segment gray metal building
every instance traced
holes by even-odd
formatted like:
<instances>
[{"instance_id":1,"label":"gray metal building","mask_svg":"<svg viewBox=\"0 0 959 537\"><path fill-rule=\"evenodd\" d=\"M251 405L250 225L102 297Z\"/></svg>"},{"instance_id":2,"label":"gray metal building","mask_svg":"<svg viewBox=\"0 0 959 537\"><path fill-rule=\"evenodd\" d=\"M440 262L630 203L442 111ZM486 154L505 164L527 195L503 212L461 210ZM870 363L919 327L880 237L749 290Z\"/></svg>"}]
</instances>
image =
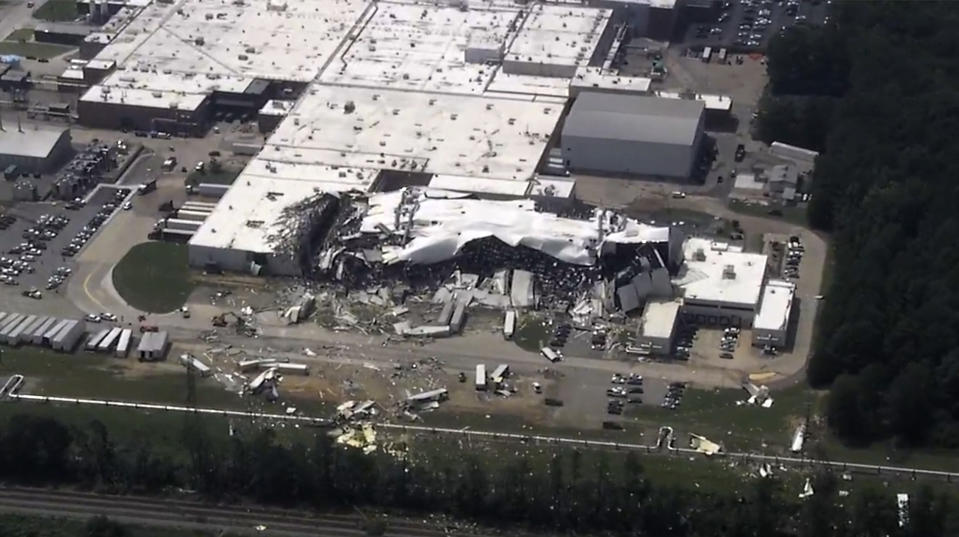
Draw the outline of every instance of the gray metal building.
<instances>
[{"instance_id":1,"label":"gray metal building","mask_svg":"<svg viewBox=\"0 0 959 537\"><path fill-rule=\"evenodd\" d=\"M21 172L36 173L44 173L52 171L68 160L72 152L70 131L65 128L43 126L25 125L18 127L16 119L8 114L2 120L3 130L0 130L0 170L15 164Z\"/></svg>"},{"instance_id":2,"label":"gray metal building","mask_svg":"<svg viewBox=\"0 0 959 537\"><path fill-rule=\"evenodd\" d=\"M697 101L583 91L577 98L563 126L561 143L564 161L571 171L593 171L622 174L687 178L692 174L703 139L704 103Z\"/></svg>"}]
</instances>

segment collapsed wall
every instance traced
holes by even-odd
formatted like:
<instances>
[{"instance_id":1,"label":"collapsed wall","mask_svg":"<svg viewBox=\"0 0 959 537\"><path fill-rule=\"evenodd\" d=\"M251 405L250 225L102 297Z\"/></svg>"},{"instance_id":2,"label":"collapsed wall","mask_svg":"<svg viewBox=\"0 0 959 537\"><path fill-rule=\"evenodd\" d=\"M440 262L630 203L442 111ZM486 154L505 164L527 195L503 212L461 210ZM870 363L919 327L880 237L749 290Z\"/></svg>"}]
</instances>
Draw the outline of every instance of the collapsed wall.
<instances>
[{"instance_id":1,"label":"collapsed wall","mask_svg":"<svg viewBox=\"0 0 959 537\"><path fill-rule=\"evenodd\" d=\"M567 307L586 298L600 300L607 309L632 310L643 298L670 293L669 274L674 271L673 232L670 228L645 225L616 212L599 209L584 212L582 218L563 217L540 210L532 200L493 201L476 199L471 196L419 187L352 199L346 208L339 209L336 222L319 242L314 240L302 255L311 257L312 267L305 273L355 289L390 282L415 290L435 289L453 273L477 275L481 281L503 271L525 271L533 274L541 307ZM617 294L617 289L628 286L627 292Z\"/></svg>"}]
</instances>

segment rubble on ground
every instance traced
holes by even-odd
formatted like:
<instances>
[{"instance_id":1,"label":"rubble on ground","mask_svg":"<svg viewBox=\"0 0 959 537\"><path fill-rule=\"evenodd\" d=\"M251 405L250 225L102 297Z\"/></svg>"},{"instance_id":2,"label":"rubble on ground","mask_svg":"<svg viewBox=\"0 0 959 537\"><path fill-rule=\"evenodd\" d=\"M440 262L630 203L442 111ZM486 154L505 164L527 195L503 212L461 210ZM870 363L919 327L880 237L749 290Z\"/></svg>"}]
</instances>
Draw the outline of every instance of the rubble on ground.
<instances>
[{"instance_id":1,"label":"rubble on ground","mask_svg":"<svg viewBox=\"0 0 959 537\"><path fill-rule=\"evenodd\" d=\"M576 325L586 327L617 313L632 310L643 300L659 291L655 283L668 280L682 262L681 233L675 228L646 225L614 211L574 204L558 213L545 212L531 199L503 201L484 200L461 194L419 187L408 187L400 190L369 195L360 193L318 194L284 210L271 242L277 251L290 256L300 268L304 281L276 305L286 322L300 322L315 308L315 320L328 328L427 339L459 333L471 311L509 309L571 311Z\"/></svg>"}]
</instances>

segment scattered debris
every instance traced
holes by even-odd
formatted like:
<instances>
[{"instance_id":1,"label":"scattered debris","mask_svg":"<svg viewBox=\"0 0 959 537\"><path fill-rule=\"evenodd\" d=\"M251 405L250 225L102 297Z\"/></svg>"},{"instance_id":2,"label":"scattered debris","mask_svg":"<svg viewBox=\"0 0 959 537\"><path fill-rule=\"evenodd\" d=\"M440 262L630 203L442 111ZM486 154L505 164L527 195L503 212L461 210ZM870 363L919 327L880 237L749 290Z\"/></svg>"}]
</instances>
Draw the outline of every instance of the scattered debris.
<instances>
[{"instance_id":1,"label":"scattered debris","mask_svg":"<svg viewBox=\"0 0 959 537\"><path fill-rule=\"evenodd\" d=\"M796 429L794 433L790 449L793 453L799 453L802 451L805 438L805 430L806 428L805 423L801 423Z\"/></svg>"},{"instance_id":2,"label":"scattered debris","mask_svg":"<svg viewBox=\"0 0 959 537\"><path fill-rule=\"evenodd\" d=\"M813 495L814 495L814 491L809 478L806 478L802 491L798 495L799 499L804 499Z\"/></svg>"},{"instance_id":3,"label":"scattered debris","mask_svg":"<svg viewBox=\"0 0 959 537\"><path fill-rule=\"evenodd\" d=\"M292 324L298 323L302 320L306 319L313 311L315 303L315 296L310 293L305 293L299 298L295 304L284 311L282 317Z\"/></svg>"},{"instance_id":4,"label":"scattered debris","mask_svg":"<svg viewBox=\"0 0 959 537\"><path fill-rule=\"evenodd\" d=\"M761 406L764 408L770 408L773 403L773 399L769 394L769 389L766 385L757 386L751 382L744 382L742 386L750 396L747 400L746 404Z\"/></svg>"},{"instance_id":5,"label":"scattered debris","mask_svg":"<svg viewBox=\"0 0 959 537\"><path fill-rule=\"evenodd\" d=\"M722 448L720 445L713 442L702 436L690 433L690 439L689 444L690 448L694 449L707 456L714 455L721 452Z\"/></svg>"},{"instance_id":6,"label":"scattered debris","mask_svg":"<svg viewBox=\"0 0 959 537\"><path fill-rule=\"evenodd\" d=\"M903 527L907 526L909 522L909 494L905 493L898 493L896 496L898 519L898 526Z\"/></svg>"}]
</instances>

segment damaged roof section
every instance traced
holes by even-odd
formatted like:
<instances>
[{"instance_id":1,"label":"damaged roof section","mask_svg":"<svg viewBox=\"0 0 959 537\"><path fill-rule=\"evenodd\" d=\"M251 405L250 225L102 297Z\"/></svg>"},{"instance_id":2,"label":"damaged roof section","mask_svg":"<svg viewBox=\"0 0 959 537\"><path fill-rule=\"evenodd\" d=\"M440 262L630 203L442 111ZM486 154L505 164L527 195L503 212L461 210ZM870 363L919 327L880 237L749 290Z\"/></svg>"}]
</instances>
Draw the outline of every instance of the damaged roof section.
<instances>
[{"instance_id":1,"label":"damaged roof section","mask_svg":"<svg viewBox=\"0 0 959 537\"><path fill-rule=\"evenodd\" d=\"M539 251L566 263L587 266L594 265L602 254L620 244L669 242L669 228L645 225L614 212L596 210L589 219L576 220L537 210L535 203L529 199L497 201L444 196L444 192L418 188L410 188L399 191L377 194L370 198L370 207L359 229L364 233L387 232L405 238L399 245L387 245L382 248L385 263L407 262L414 264L431 264L455 257L467 243L492 236L510 247L522 246Z\"/></svg>"}]
</instances>

